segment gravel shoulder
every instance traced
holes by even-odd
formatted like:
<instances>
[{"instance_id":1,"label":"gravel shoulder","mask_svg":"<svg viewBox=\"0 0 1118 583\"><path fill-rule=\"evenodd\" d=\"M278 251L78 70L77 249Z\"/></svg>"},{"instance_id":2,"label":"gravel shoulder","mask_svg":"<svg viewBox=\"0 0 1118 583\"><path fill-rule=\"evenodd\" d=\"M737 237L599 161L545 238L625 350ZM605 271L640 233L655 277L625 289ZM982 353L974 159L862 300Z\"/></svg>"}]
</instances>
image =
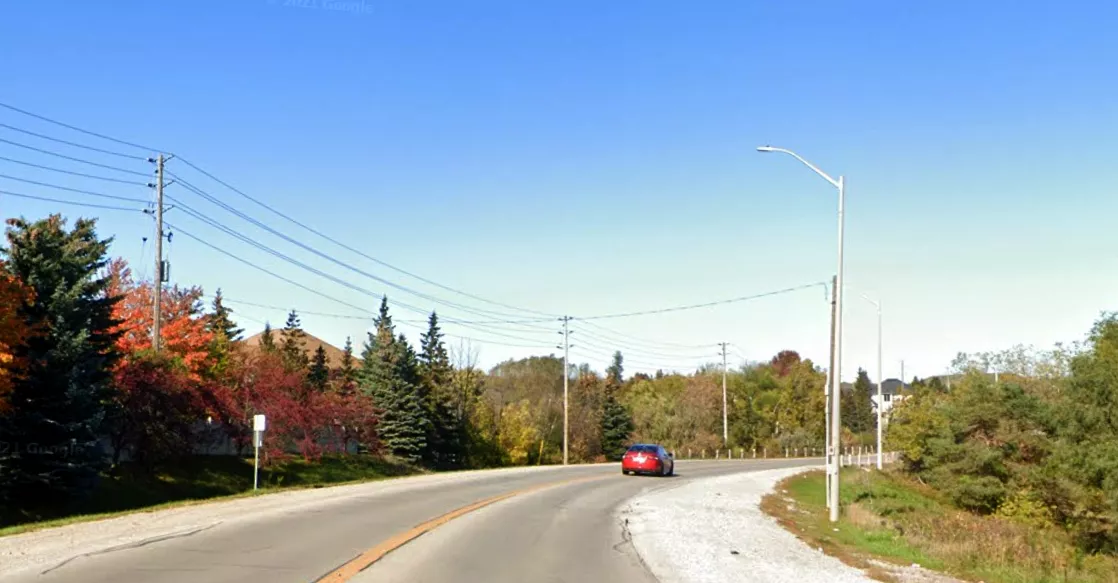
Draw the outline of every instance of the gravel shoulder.
<instances>
[{"instance_id":1,"label":"gravel shoulder","mask_svg":"<svg viewBox=\"0 0 1118 583\"><path fill-rule=\"evenodd\" d=\"M728 581L749 581L755 583L870 583L874 581L862 572L806 545L760 510L760 500L782 479L803 472L803 467L746 473L687 482L679 487L658 490L636 497L621 507L620 516L640 557L661 583L722 583Z\"/></svg>"},{"instance_id":2,"label":"gravel shoulder","mask_svg":"<svg viewBox=\"0 0 1118 583\"><path fill-rule=\"evenodd\" d=\"M222 525L267 519L283 514L308 512L361 499L386 497L405 492L492 480L498 481L539 474L541 479L552 473L557 480L562 472L601 471L595 466L579 466L567 470L554 466L434 474L315 489L295 490L151 511L143 511L97 521L76 523L47 529L0 537L0 563L3 567L0 580L32 571L50 569L72 559L189 535Z\"/></svg>"}]
</instances>

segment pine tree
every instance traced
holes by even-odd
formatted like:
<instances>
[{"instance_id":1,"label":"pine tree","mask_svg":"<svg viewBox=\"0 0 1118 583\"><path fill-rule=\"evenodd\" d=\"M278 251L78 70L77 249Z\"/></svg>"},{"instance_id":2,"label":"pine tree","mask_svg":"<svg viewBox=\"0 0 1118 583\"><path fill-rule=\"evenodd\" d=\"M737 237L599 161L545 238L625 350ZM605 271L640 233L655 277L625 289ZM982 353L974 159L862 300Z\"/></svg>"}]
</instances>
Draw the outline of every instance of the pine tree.
<instances>
[{"instance_id":1,"label":"pine tree","mask_svg":"<svg viewBox=\"0 0 1118 583\"><path fill-rule=\"evenodd\" d=\"M315 351L308 371L307 378L309 386L313 389L321 393L326 391L329 380L329 369L326 352L323 346L319 345Z\"/></svg>"},{"instance_id":2,"label":"pine tree","mask_svg":"<svg viewBox=\"0 0 1118 583\"><path fill-rule=\"evenodd\" d=\"M300 320L296 311L292 310L289 314L284 329L280 332L281 340L280 350L285 364L288 369L294 372L306 371L310 365L305 346L306 340L306 333L302 330Z\"/></svg>"},{"instance_id":3,"label":"pine tree","mask_svg":"<svg viewBox=\"0 0 1118 583\"><path fill-rule=\"evenodd\" d=\"M852 389L842 395L842 424L856 434L866 432L875 428L875 418L872 399L873 389L873 384L870 380L866 371L859 368L857 377Z\"/></svg>"},{"instance_id":4,"label":"pine tree","mask_svg":"<svg viewBox=\"0 0 1118 583\"><path fill-rule=\"evenodd\" d=\"M261 335L259 343L260 349L268 353L277 349L274 338L274 335L270 323L265 323L265 327Z\"/></svg>"},{"instance_id":5,"label":"pine tree","mask_svg":"<svg viewBox=\"0 0 1118 583\"><path fill-rule=\"evenodd\" d=\"M378 434L383 445L394 455L408 462L419 462L426 446L427 420L418 391L418 376L415 354L403 336L396 338L386 298L382 300L379 314L375 321L376 333L370 332L363 354L363 364L360 380L361 389L372 398L374 404L381 412L378 427Z\"/></svg>"},{"instance_id":6,"label":"pine tree","mask_svg":"<svg viewBox=\"0 0 1118 583\"><path fill-rule=\"evenodd\" d=\"M613 357L611 365L606 370L606 378L607 386L616 391L622 387L623 381L623 357L621 351L616 351Z\"/></svg>"},{"instance_id":7,"label":"pine tree","mask_svg":"<svg viewBox=\"0 0 1118 583\"><path fill-rule=\"evenodd\" d=\"M430 422L427 449L424 457L428 462L440 467L459 467L462 463L465 436L463 423L458 414L461 408L456 398L456 392L452 385L453 373L436 312L431 312L428 331L421 336L421 352L419 356L419 374L426 413Z\"/></svg>"},{"instance_id":8,"label":"pine tree","mask_svg":"<svg viewBox=\"0 0 1118 583\"><path fill-rule=\"evenodd\" d=\"M629 412L617 399L617 395L623 384L623 357L620 351L616 351L611 364L607 369L607 374L605 390L605 398L602 405L601 424L601 441L603 453L611 460L620 460L627 448L630 436L634 428L632 418Z\"/></svg>"},{"instance_id":9,"label":"pine tree","mask_svg":"<svg viewBox=\"0 0 1118 583\"><path fill-rule=\"evenodd\" d=\"M222 292L219 288L215 295L212 306L212 313L206 317L206 330L212 333L213 338L210 342L209 351L211 364L208 373L214 379L221 378L228 369L233 348L233 343L240 340L244 330L238 328L231 318L232 311L224 305Z\"/></svg>"},{"instance_id":10,"label":"pine tree","mask_svg":"<svg viewBox=\"0 0 1118 583\"><path fill-rule=\"evenodd\" d=\"M234 342L241 339L243 329L237 327L231 318L232 310L224 305L222 292L220 288L216 291L212 306L212 313L209 315L206 328L217 336L222 336L226 341Z\"/></svg>"},{"instance_id":11,"label":"pine tree","mask_svg":"<svg viewBox=\"0 0 1118 583\"><path fill-rule=\"evenodd\" d=\"M97 441L105 433L106 404L112 401L111 372L117 361L114 308L119 299L105 294L111 280L101 272L108 264L106 254L112 239L97 239L94 220L78 219L70 231L59 214L33 223L22 219L10 219L7 234L9 247L0 251L8 259L8 271L31 288L35 300L21 302L16 312L35 332L24 345L16 347L14 356L27 364L24 375L14 379L8 412L0 418L0 443L23 444L0 451L0 508L61 508L91 492L106 458Z\"/></svg>"},{"instance_id":12,"label":"pine tree","mask_svg":"<svg viewBox=\"0 0 1118 583\"><path fill-rule=\"evenodd\" d=\"M340 392L346 395L350 394L355 385L358 374L354 364L353 346L351 337L347 336L342 355L340 369Z\"/></svg>"},{"instance_id":13,"label":"pine tree","mask_svg":"<svg viewBox=\"0 0 1118 583\"><path fill-rule=\"evenodd\" d=\"M617 461L622 458L629 444L630 435L634 428L632 418L628 410L617 400L616 391L607 388L605 400L603 405L601 427L601 436L602 450L609 460Z\"/></svg>"}]
</instances>

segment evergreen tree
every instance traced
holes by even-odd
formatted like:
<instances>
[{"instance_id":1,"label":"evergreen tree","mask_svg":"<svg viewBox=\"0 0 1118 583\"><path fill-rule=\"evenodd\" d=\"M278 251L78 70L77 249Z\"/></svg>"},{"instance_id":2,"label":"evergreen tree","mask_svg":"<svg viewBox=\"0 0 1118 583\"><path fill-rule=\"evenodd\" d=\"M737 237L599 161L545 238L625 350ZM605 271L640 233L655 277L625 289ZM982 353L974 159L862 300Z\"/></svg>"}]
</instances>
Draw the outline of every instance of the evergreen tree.
<instances>
[{"instance_id":1,"label":"evergreen tree","mask_svg":"<svg viewBox=\"0 0 1118 583\"><path fill-rule=\"evenodd\" d=\"M27 364L24 373L13 381L9 410L0 419L0 443L21 444L0 450L0 508L62 508L91 492L106 459L97 441L104 434L107 404L112 400L111 371L117 361L114 308L119 299L105 294L111 280L101 273L108 263L106 254L112 239L97 239L94 220L78 219L70 231L59 214L32 223L22 219L10 219L7 233L8 247L0 252L7 260L7 270L32 289L35 299L24 301L17 307L18 316L35 331L22 346L16 346L14 357Z\"/></svg>"},{"instance_id":2,"label":"evergreen tree","mask_svg":"<svg viewBox=\"0 0 1118 583\"><path fill-rule=\"evenodd\" d=\"M876 426L876 418L871 397L874 393L874 387L866 371L860 368L856 380L852 389L842 395L842 424L857 434L873 430Z\"/></svg>"},{"instance_id":3,"label":"evergreen tree","mask_svg":"<svg viewBox=\"0 0 1118 583\"><path fill-rule=\"evenodd\" d=\"M376 322L376 334L370 333L363 355L364 359L360 381L362 390L372 398L375 406L381 411L378 427L378 434L383 445L394 455L407 462L416 462L420 460L426 447L426 437L429 423L420 398L416 356L404 337L396 337L385 296L382 302Z\"/></svg>"},{"instance_id":4,"label":"evergreen tree","mask_svg":"<svg viewBox=\"0 0 1118 583\"><path fill-rule=\"evenodd\" d=\"M281 353L286 366L290 371L298 372L308 370L309 362L305 346L306 340L306 333L302 330L300 320L296 311L292 310L289 314L284 328L281 332Z\"/></svg>"},{"instance_id":5,"label":"evergreen tree","mask_svg":"<svg viewBox=\"0 0 1118 583\"><path fill-rule=\"evenodd\" d=\"M321 392L325 392L329 381L329 369L326 352L323 346L319 345L315 351L308 372L307 378L309 386L314 390Z\"/></svg>"},{"instance_id":6,"label":"evergreen tree","mask_svg":"<svg viewBox=\"0 0 1118 583\"><path fill-rule=\"evenodd\" d=\"M613 357L611 365L606 370L606 378L607 386L613 390L618 390L622 387L623 381L623 357L621 351L616 351Z\"/></svg>"},{"instance_id":7,"label":"evergreen tree","mask_svg":"<svg viewBox=\"0 0 1118 583\"><path fill-rule=\"evenodd\" d=\"M357 377L357 371L354 364L354 360L352 339L347 336L341 360L340 373L340 392L344 394L349 394L355 385Z\"/></svg>"},{"instance_id":8,"label":"evergreen tree","mask_svg":"<svg viewBox=\"0 0 1118 583\"><path fill-rule=\"evenodd\" d=\"M261 335L259 343L260 349L268 353L277 349L275 342L274 335L270 323L265 323L265 327Z\"/></svg>"},{"instance_id":9,"label":"evergreen tree","mask_svg":"<svg viewBox=\"0 0 1118 583\"><path fill-rule=\"evenodd\" d=\"M616 398L616 391L607 388L606 395L603 406L601 421L601 438L602 450L609 460L617 461L622 458L629 444L630 435L634 428L633 422L630 413Z\"/></svg>"},{"instance_id":10,"label":"evergreen tree","mask_svg":"<svg viewBox=\"0 0 1118 583\"><path fill-rule=\"evenodd\" d=\"M237 327L231 318L232 310L224 305L222 292L220 288L216 291L212 306L213 313L209 315L207 322L207 330L223 338L228 341L233 342L241 339L243 329Z\"/></svg>"},{"instance_id":11,"label":"evergreen tree","mask_svg":"<svg viewBox=\"0 0 1118 583\"><path fill-rule=\"evenodd\" d=\"M602 402L601 424L600 424L602 452L612 461L620 460L629 444L629 439L634 427L631 415L627 409L618 401L617 394L622 387L623 379L623 356L619 350L614 354L611 364L606 370L605 397Z\"/></svg>"},{"instance_id":12,"label":"evergreen tree","mask_svg":"<svg viewBox=\"0 0 1118 583\"><path fill-rule=\"evenodd\" d=\"M421 336L421 352L419 356L419 374L425 408L431 426L425 457L429 462L440 467L459 467L462 463L465 436L463 420L458 416L461 408L452 384L453 372L436 313L431 312L428 331Z\"/></svg>"},{"instance_id":13,"label":"evergreen tree","mask_svg":"<svg viewBox=\"0 0 1118 583\"><path fill-rule=\"evenodd\" d=\"M215 295L212 306L213 311L206 319L206 330L213 334L209 349L211 365L209 371L210 377L214 379L221 378L228 368L233 348L233 343L241 339L244 330L237 327L231 318L232 311L224 305L222 293L219 288Z\"/></svg>"}]
</instances>

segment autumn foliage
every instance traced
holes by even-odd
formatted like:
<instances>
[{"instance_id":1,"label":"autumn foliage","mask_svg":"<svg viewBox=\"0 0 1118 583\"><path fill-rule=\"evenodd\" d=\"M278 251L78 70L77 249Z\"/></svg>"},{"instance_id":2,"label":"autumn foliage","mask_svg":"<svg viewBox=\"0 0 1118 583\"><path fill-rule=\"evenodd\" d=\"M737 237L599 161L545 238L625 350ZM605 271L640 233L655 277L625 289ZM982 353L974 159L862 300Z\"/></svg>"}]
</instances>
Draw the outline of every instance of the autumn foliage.
<instances>
[{"instance_id":1,"label":"autumn foliage","mask_svg":"<svg viewBox=\"0 0 1118 583\"><path fill-rule=\"evenodd\" d=\"M123 356L115 370L116 398L112 440L117 455L127 449L138 462L153 463L191 453L197 446L202 427L219 427L242 453L251 449L251 427L254 414L265 414L269 421L264 443L265 462L274 461L295 452L311 460L328 451L343 453L355 440L368 445L374 442L375 412L370 402L347 391L323 391L313 386L304 367L292 366L292 360L275 351L252 351L216 338L202 304L201 288L166 287L161 294L161 353L151 351L153 284L135 282L124 260L115 260L109 267L112 282L108 293L121 297L115 308L119 337L117 348ZM218 359L226 363L221 367L213 366Z\"/></svg>"},{"instance_id":2,"label":"autumn foliage","mask_svg":"<svg viewBox=\"0 0 1118 583\"><path fill-rule=\"evenodd\" d=\"M22 363L16 353L16 349L25 342L30 331L24 320L18 313L19 307L31 298L31 292L15 278L6 272L2 263L0 263L0 411L4 410L7 404L5 399L12 389L12 381L22 370Z\"/></svg>"}]
</instances>

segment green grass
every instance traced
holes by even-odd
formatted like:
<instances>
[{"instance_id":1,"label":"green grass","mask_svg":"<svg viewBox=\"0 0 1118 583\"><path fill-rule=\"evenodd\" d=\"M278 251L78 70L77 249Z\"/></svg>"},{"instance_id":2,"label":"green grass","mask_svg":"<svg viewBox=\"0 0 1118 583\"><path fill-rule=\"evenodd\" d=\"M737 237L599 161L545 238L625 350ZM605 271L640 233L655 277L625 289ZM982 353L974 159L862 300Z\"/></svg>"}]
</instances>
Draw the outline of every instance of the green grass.
<instances>
[{"instance_id":1,"label":"green grass","mask_svg":"<svg viewBox=\"0 0 1118 583\"><path fill-rule=\"evenodd\" d=\"M802 539L883 581L895 580L889 571L870 564L870 557L898 565L919 564L924 567L945 572L964 580L996 583L1118 583L1118 558L1106 556L1078 556L1067 533L1057 528L1037 528L1001 518L974 515L955 508L935 491L898 474L849 470L842 474L841 503L842 515L838 525L829 522L824 496L825 486L823 472L803 474L785 480L762 503L763 509Z\"/></svg>"},{"instance_id":2,"label":"green grass","mask_svg":"<svg viewBox=\"0 0 1118 583\"><path fill-rule=\"evenodd\" d=\"M327 456L316 462L294 459L261 471L259 492L253 492L253 460L231 456L193 456L148 472L127 464L122 464L104 476L90 498L80 505L67 509L34 510L30 509L6 509L0 525L0 536L14 534L72 523L99 519L141 510L145 511L235 497L248 496L288 489L309 488L411 475L420 472L415 467L370 456Z\"/></svg>"}]
</instances>

